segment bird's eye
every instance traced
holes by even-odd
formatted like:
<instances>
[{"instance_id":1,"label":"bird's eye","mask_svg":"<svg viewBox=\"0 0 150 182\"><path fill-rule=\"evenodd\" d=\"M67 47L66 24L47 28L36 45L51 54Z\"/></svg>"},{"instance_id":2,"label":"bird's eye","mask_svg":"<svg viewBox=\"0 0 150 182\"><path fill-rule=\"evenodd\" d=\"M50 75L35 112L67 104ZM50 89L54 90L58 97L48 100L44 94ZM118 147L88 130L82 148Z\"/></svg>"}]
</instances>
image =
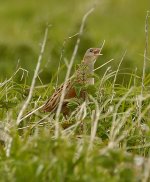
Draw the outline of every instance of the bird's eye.
<instances>
[{"instance_id":1,"label":"bird's eye","mask_svg":"<svg viewBox=\"0 0 150 182\"><path fill-rule=\"evenodd\" d=\"M90 52L93 52L93 49L90 49Z\"/></svg>"}]
</instances>

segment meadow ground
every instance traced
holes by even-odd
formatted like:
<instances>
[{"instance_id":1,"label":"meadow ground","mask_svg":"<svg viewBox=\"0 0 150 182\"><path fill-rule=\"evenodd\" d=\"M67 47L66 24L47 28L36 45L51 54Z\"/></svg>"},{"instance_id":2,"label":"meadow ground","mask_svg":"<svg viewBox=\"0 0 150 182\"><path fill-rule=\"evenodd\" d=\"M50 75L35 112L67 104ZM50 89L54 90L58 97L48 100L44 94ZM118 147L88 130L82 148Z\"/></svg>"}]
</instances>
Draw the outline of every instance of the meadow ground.
<instances>
[{"instance_id":1,"label":"meadow ground","mask_svg":"<svg viewBox=\"0 0 150 182\"><path fill-rule=\"evenodd\" d=\"M45 0L41 2L39 1L22 2L14 0L13 4L6 1L1 2L0 11L0 21L2 26L0 36L0 73L1 77L0 92L0 181L72 181L106 181L115 182L150 181L150 159L149 155L150 141L150 94L149 55L148 40L149 28L148 30L149 18L145 21L149 4L148 2L124 1L98 1L97 7L94 10L87 18L85 22L82 22L82 18L91 7L94 1L66 1L57 2ZM37 109L42 106L54 90L55 86L63 81L68 70L67 64L76 55L73 66L78 63L86 49L97 45L101 46L105 39L105 43L102 50L103 56L97 60L96 68L101 67L95 71L95 86L86 86L88 93L88 103L78 99L72 99L68 106L72 111L71 115L66 119L61 114L56 117ZM46 29L44 42L42 42L42 38ZM78 45L76 40L80 40L80 44Z\"/></svg>"}]
</instances>

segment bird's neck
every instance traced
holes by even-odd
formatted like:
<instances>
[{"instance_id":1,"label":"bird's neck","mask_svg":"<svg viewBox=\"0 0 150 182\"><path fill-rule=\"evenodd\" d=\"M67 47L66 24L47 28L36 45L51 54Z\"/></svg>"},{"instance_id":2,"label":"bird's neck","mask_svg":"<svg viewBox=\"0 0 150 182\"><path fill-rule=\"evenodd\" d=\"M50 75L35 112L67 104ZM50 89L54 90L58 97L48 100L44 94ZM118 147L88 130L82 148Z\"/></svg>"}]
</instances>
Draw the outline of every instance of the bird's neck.
<instances>
[{"instance_id":1,"label":"bird's neck","mask_svg":"<svg viewBox=\"0 0 150 182\"><path fill-rule=\"evenodd\" d=\"M85 64L83 65L87 66L87 70L86 71L88 76L89 74L89 77L87 81L89 85L90 84L93 85L94 83L94 78L92 76L94 73L94 62L92 62L90 63L84 60L83 59L82 64Z\"/></svg>"}]
</instances>

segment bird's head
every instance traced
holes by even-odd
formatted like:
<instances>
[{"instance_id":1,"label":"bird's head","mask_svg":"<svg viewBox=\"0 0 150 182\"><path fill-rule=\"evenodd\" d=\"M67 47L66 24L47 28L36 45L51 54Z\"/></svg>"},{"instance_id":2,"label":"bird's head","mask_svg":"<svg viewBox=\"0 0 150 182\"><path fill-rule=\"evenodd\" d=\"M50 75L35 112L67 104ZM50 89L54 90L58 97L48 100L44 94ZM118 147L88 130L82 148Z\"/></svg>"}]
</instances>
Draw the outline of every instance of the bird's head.
<instances>
[{"instance_id":1,"label":"bird's head","mask_svg":"<svg viewBox=\"0 0 150 182\"><path fill-rule=\"evenodd\" d=\"M84 56L83 61L84 63L89 64L95 63L95 62L98 57L99 56L103 54L100 54L101 49L99 48L89 48L86 52Z\"/></svg>"}]
</instances>

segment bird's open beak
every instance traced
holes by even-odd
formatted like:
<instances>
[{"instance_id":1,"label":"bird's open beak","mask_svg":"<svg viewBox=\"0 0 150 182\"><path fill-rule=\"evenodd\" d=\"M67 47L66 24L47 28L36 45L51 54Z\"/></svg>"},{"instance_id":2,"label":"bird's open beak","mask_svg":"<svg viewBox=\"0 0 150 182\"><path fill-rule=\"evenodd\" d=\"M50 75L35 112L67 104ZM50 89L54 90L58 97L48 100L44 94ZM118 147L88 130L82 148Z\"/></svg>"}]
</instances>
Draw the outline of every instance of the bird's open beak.
<instances>
[{"instance_id":1,"label":"bird's open beak","mask_svg":"<svg viewBox=\"0 0 150 182\"><path fill-rule=\"evenodd\" d=\"M101 49L100 48L96 48L94 51L94 53L96 56L103 55L100 53Z\"/></svg>"}]
</instances>

